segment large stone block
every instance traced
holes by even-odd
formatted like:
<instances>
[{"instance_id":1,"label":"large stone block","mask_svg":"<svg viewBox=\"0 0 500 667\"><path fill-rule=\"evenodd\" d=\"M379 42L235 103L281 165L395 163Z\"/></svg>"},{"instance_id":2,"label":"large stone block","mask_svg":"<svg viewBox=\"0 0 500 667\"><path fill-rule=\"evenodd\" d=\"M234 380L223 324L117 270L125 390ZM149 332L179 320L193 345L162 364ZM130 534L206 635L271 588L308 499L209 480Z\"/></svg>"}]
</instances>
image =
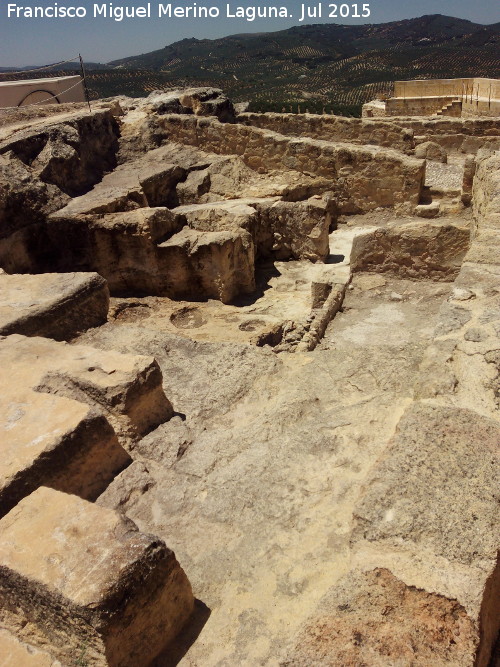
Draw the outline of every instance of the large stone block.
<instances>
[{"instance_id":1,"label":"large stone block","mask_svg":"<svg viewBox=\"0 0 500 667\"><path fill-rule=\"evenodd\" d=\"M318 197L313 197L304 201L298 202L277 201L269 206L260 206L261 226L271 237L272 241L271 249L273 256L280 260L297 259L307 259L314 262L319 261L324 262L329 252L329 233L331 224L334 217L334 202Z\"/></svg>"},{"instance_id":2,"label":"large stone block","mask_svg":"<svg viewBox=\"0 0 500 667\"><path fill-rule=\"evenodd\" d=\"M67 398L38 393L30 390L8 391L2 385L2 399L0 403L1 442L0 485L0 515L6 514L20 500L43 484L93 500L103 491L114 477L130 462L130 458L120 445L113 429L104 416L95 412L89 406Z\"/></svg>"},{"instance_id":3,"label":"large stone block","mask_svg":"<svg viewBox=\"0 0 500 667\"><path fill-rule=\"evenodd\" d=\"M97 350L89 347L68 345L42 338L13 335L0 339L0 365L11 372L0 380L1 461L0 466L0 512L5 513L23 497L42 485L77 494L85 498L94 499L104 490L117 473L131 461L124 447L130 449L143 435L170 418L174 412L162 389L162 376L158 364L150 357L135 356Z\"/></svg>"},{"instance_id":4,"label":"large stone block","mask_svg":"<svg viewBox=\"0 0 500 667\"><path fill-rule=\"evenodd\" d=\"M96 271L106 279L112 294L144 295L161 294L161 276L159 272L156 244L161 242L180 230L179 223L166 207L151 208L147 207L133 210L106 214L89 214L65 217L62 213L49 221L46 232L50 240L49 248L41 245L38 252L37 265L43 271L50 267L54 270L65 271L76 268L87 271Z\"/></svg>"},{"instance_id":5,"label":"large stone block","mask_svg":"<svg viewBox=\"0 0 500 667\"><path fill-rule=\"evenodd\" d=\"M42 274L36 275L20 274L12 275L0 274L0 335L6 335L15 333L30 336L45 336L61 340L67 339L78 333L106 322L109 303L109 291L105 280L99 274L70 273L66 274Z\"/></svg>"},{"instance_id":6,"label":"large stone block","mask_svg":"<svg viewBox=\"0 0 500 667\"><path fill-rule=\"evenodd\" d=\"M41 488L22 501L0 521L0 616L3 626L20 638L27 638L31 645L43 649L64 664L86 664L90 666L139 667L148 665L178 633L192 612L194 601L189 582L171 550L159 539L139 532L135 524L118 513L48 488Z\"/></svg>"},{"instance_id":7,"label":"large stone block","mask_svg":"<svg viewBox=\"0 0 500 667\"><path fill-rule=\"evenodd\" d=\"M163 392L161 371L157 363L152 357L121 354L113 351L102 351L88 346L70 345L36 337L30 338L14 335L0 339L0 363L12 370L15 380L1 381L7 392L32 388L37 391L55 394L79 401L104 412L124 442L135 440L170 418L173 413L172 405Z\"/></svg>"},{"instance_id":8,"label":"large stone block","mask_svg":"<svg viewBox=\"0 0 500 667\"><path fill-rule=\"evenodd\" d=\"M447 163L447 154L445 150L438 144L434 142L430 141L419 143L415 149L415 157L422 159L426 159L435 161L443 163Z\"/></svg>"},{"instance_id":9,"label":"large stone block","mask_svg":"<svg viewBox=\"0 0 500 667\"><path fill-rule=\"evenodd\" d=\"M180 212L161 207L139 209L100 216L96 214L65 218L62 212L51 219L49 232L55 243L63 237L69 239L67 252L59 254L59 270L71 265L90 267L106 278L112 294L163 295L171 298L220 299L226 302L238 295L254 291L254 244L250 234L234 224L225 224L224 218L234 218L233 209L228 202L228 211L221 210L221 215L210 215L199 221L200 229L182 228L193 216L188 210ZM241 222L243 216L236 212L237 221ZM192 207L179 207L186 210Z\"/></svg>"},{"instance_id":10,"label":"large stone block","mask_svg":"<svg viewBox=\"0 0 500 667\"><path fill-rule=\"evenodd\" d=\"M298 259L307 259L314 262L325 260L329 250L329 231L336 214L334 201L315 196L303 201L282 201L274 197L249 198L209 203L179 206L172 211L180 223L200 231L218 231L242 228L250 232L255 246L257 256L270 256L279 260Z\"/></svg>"},{"instance_id":11,"label":"large stone block","mask_svg":"<svg viewBox=\"0 0 500 667\"><path fill-rule=\"evenodd\" d=\"M80 196L101 179L103 174L116 166L117 139L119 134L118 124L109 110L89 112L79 112L61 120L37 123L31 128L14 131L0 142L0 267L11 273L27 273L39 271L36 260L38 247L46 248L51 245L45 231L46 216L66 205L70 196ZM41 269L51 271L54 267Z\"/></svg>"},{"instance_id":12,"label":"large stone block","mask_svg":"<svg viewBox=\"0 0 500 667\"><path fill-rule=\"evenodd\" d=\"M249 231L258 224L257 212L251 200L234 199L234 200L185 205L176 208L171 212L179 222L179 227L187 226L193 229L204 232L225 231L243 228Z\"/></svg>"},{"instance_id":13,"label":"large stone block","mask_svg":"<svg viewBox=\"0 0 500 667\"><path fill-rule=\"evenodd\" d=\"M486 225L484 229L479 229L475 235L469 251L465 257L465 261L482 265L500 265L500 233L493 229L488 229ZM500 214L499 221L500 223Z\"/></svg>"},{"instance_id":14,"label":"large stone block","mask_svg":"<svg viewBox=\"0 0 500 667\"><path fill-rule=\"evenodd\" d=\"M446 281L453 280L458 273L463 258L469 246L470 230L466 225L423 222L413 222L404 224L396 223L356 236L352 248L350 265L352 271L371 271L382 272L405 278L427 278Z\"/></svg>"},{"instance_id":15,"label":"large stone block","mask_svg":"<svg viewBox=\"0 0 500 667\"><path fill-rule=\"evenodd\" d=\"M251 235L243 229L237 229L224 231L202 232L185 227L177 234L158 246L158 252L163 284L163 292L174 298L186 298L196 300L211 298L219 299L224 303L230 303L238 294L252 293L255 289L254 267L255 249Z\"/></svg>"}]
</instances>

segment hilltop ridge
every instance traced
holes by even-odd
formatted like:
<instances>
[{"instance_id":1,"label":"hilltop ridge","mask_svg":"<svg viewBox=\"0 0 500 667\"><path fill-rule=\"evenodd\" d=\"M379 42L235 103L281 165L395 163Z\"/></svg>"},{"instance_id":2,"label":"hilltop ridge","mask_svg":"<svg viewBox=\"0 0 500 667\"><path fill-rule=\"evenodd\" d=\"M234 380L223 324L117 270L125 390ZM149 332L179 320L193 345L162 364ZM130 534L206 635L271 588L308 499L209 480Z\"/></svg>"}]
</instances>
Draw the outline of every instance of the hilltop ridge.
<instances>
[{"instance_id":1,"label":"hilltop ridge","mask_svg":"<svg viewBox=\"0 0 500 667\"><path fill-rule=\"evenodd\" d=\"M382 24L346 25L332 23L297 26L271 33L236 34L217 39L185 39L151 52L114 61L108 65L135 71L135 76L146 70L152 72L150 79L171 81L173 85L212 85L224 88L236 101L250 100L254 110L296 111L302 103L301 110L319 111L326 110L355 115L359 114L360 105L379 94L389 93L394 80L416 78L452 78L466 76L500 77L500 24L480 25L467 20L436 14Z\"/></svg>"},{"instance_id":2,"label":"hilltop ridge","mask_svg":"<svg viewBox=\"0 0 500 667\"><path fill-rule=\"evenodd\" d=\"M297 26L275 32L236 34L216 39L186 38L157 50L112 61L105 65L87 66L88 84L93 98L121 95L136 97L144 96L156 89L179 88L187 86L211 86L224 89L235 102L250 101L252 111L291 111L332 112L347 115L360 115L361 105L379 95L390 94L394 80L471 77L500 78L500 23L482 25L463 19L434 14L410 19L378 24L346 25L334 23Z\"/></svg>"},{"instance_id":3,"label":"hilltop ridge","mask_svg":"<svg viewBox=\"0 0 500 667\"><path fill-rule=\"evenodd\" d=\"M216 39L185 38L159 49L143 54L111 61L108 65L112 67L125 66L132 68L162 69L171 66L171 57L181 54L195 59L197 54L193 49L202 51L215 48L219 52L204 54L217 59L226 56L226 48L234 55L233 49L242 47L255 50L254 56L261 59L267 55L275 56L279 54L286 55L288 51L300 45L313 47L318 50L335 47L336 53L309 53L309 58L313 60L326 56L333 60L335 56L350 57L384 46L389 47L398 44L442 44L452 41L468 39L475 35L477 45L497 44L499 40L499 24L487 25L476 24L468 20L445 16L440 14L432 14L417 18L378 24L347 25L334 23L317 24L297 26L274 32L240 33Z\"/></svg>"}]
</instances>

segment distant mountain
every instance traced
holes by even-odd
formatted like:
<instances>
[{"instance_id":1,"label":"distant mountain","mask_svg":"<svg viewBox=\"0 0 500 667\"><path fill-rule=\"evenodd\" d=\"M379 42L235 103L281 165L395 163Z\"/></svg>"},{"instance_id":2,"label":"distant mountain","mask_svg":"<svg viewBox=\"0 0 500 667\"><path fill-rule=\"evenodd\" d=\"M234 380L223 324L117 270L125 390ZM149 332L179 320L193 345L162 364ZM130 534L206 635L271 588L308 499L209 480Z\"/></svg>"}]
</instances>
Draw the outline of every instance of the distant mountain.
<instances>
[{"instance_id":1,"label":"distant mountain","mask_svg":"<svg viewBox=\"0 0 500 667\"><path fill-rule=\"evenodd\" d=\"M214 86L222 88L235 101L250 101L253 110L332 111L349 115L359 115L362 104L380 94L390 94L393 81L408 79L449 78L473 76L500 78L500 24L481 25L465 20L436 14L390 23L357 25L323 24L298 26L277 32L238 34L218 39L184 39L158 50L113 61L104 66L86 63L88 82L93 98L115 95L143 96L156 89L189 86Z\"/></svg>"},{"instance_id":2,"label":"distant mountain","mask_svg":"<svg viewBox=\"0 0 500 667\"><path fill-rule=\"evenodd\" d=\"M339 111L358 113L362 103L381 93L390 93L393 80L420 78L448 78L472 76L500 78L500 24L481 25L465 20L437 14L383 24L350 25L328 24L298 26L272 33L239 34L213 40L203 39L185 39L152 52L107 63L110 67L122 69L150 72L149 85L155 87L163 85L214 85L223 88L235 101L250 100L253 108L262 110L301 109L320 110L325 107ZM113 72L102 75L112 81Z\"/></svg>"},{"instance_id":3,"label":"distant mountain","mask_svg":"<svg viewBox=\"0 0 500 667\"><path fill-rule=\"evenodd\" d=\"M327 24L298 26L277 32L240 34L213 40L205 39L185 39L149 53L125 58L108 63L112 68L116 66L137 69L163 70L176 68L178 59L182 57L184 69L199 70L201 65L207 67L224 63L228 66L232 64L235 69L241 68L248 57L261 61L271 58L276 62L302 58L313 63L334 61L340 58L348 58L383 49L438 46L451 46L458 48L461 41L473 38L475 46L483 46L491 41L492 36L500 37L498 26L483 26L466 20L438 15L428 15L418 18L382 24L349 25Z\"/></svg>"}]
</instances>

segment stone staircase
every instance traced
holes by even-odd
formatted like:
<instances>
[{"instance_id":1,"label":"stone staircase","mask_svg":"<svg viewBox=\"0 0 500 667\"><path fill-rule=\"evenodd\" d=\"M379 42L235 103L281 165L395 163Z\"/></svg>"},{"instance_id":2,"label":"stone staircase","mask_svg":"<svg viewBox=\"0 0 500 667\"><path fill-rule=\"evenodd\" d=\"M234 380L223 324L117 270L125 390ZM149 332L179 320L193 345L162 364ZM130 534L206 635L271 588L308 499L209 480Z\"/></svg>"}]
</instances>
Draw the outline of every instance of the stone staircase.
<instances>
[{"instance_id":1,"label":"stone staircase","mask_svg":"<svg viewBox=\"0 0 500 667\"><path fill-rule=\"evenodd\" d=\"M462 101L456 98L446 105L440 110L438 111L436 115L441 116L461 117L462 107Z\"/></svg>"}]
</instances>

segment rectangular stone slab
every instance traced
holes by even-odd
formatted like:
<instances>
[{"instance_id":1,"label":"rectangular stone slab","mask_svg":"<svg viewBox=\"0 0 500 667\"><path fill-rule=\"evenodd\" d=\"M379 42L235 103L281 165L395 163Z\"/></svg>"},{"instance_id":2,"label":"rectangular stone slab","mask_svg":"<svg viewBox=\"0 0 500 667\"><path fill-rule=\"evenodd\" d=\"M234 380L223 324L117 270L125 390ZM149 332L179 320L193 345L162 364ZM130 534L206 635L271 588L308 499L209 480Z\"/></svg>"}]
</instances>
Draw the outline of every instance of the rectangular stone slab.
<instances>
[{"instance_id":1,"label":"rectangular stone slab","mask_svg":"<svg viewBox=\"0 0 500 667\"><path fill-rule=\"evenodd\" d=\"M190 584L174 555L160 539L139 532L135 524L117 512L87 502L77 497L42 487L23 500L0 521L0 620L4 628L21 637L29 625L29 643L46 651L66 665L71 665L78 656L91 666L140 667L147 665L175 637L191 614L194 602Z\"/></svg>"},{"instance_id":2,"label":"rectangular stone slab","mask_svg":"<svg viewBox=\"0 0 500 667\"><path fill-rule=\"evenodd\" d=\"M59 340L67 339L79 332L106 323L109 304L109 292L105 279L96 273L66 273L62 274L40 274L36 275L22 274L0 274L0 335L21 334L28 336L45 336Z\"/></svg>"},{"instance_id":3,"label":"rectangular stone slab","mask_svg":"<svg viewBox=\"0 0 500 667\"><path fill-rule=\"evenodd\" d=\"M104 351L85 346L70 345L36 337L27 338L14 335L0 339L0 366L11 369L17 386L33 388L41 392L57 394L86 403L104 412L119 434L134 439L146 433L171 417L173 409L162 389L162 374L156 361L151 357L121 354L113 351ZM0 377L0 389L4 380Z\"/></svg>"},{"instance_id":4,"label":"rectangular stone slab","mask_svg":"<svg viewBox=\"0 0 500 667\"><path fill-rule=\"evenodd\" d=\"M4 515L20 500L43 484L93 500L104 490L110 482L130 461L130 457L120 445L113 429L104 416L95 412L88 405L62 397L34 392L28 389L24 392L18 391L7 396L3 392L0 404L0 516Z\"/></svg>"}]
</instances>

